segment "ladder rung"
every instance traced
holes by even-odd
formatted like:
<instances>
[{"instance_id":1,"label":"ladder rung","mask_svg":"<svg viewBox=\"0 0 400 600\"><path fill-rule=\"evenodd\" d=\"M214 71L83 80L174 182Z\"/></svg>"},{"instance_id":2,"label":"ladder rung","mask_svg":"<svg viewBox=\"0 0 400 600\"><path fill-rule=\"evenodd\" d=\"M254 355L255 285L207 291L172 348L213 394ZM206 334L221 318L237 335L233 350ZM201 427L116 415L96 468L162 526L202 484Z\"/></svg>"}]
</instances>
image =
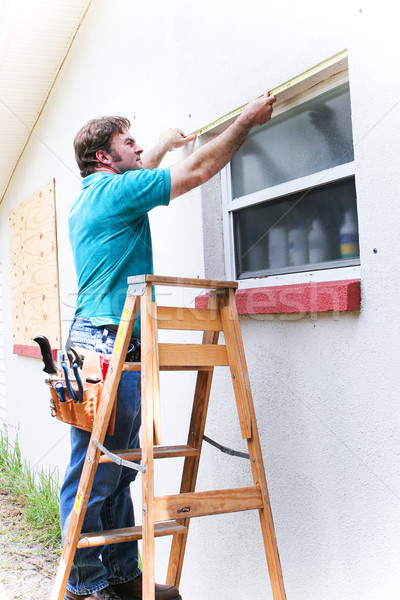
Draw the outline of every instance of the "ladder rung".
<instances>
[{"instance_id":1,"label":"ladder rung","mask_svg":"<svg viewBox=\"0 0 400 600\"><path fill-rule=\"evenodd\" d=\"M263 507L263 498L260 486L251 486L251 487L217 490L202 492L185 493L154 498L154 519L157 521L166 521L171 519L202 516L255 509L259 509Z\"/></svg>"},{"instance_id":2,"label":"ladder rung","mask_svg":"<svg viewBox=\"0 0 400 600\"><path fill-rule=\"evenodd\" d=\"M135 527L120 529L110 530L81 534L77 547L80 548L85 548L107 544L111 544L137 540L142 538L142 526L135 526ZM158 537L175 534L182 534L188 529L176 521L168 521L154 524L155 531L154 536Z\"/></svg>"},{"instance_id":3,"label":"ladder rung","mask_svg":"<svg viewBox=\"0 0 400 600\"><path fill-rule=\"evenodd\" d=\"M159 361L160 365L173 366L188 366L192 367L197 366L228 366L228 361L226 347L225 345L207 344L189 344L167 343L161 343L158 345L159 353Z\"/></svg>"},{"instance_id":4,"label":"ladder rung","mask_svg":"<svg viewBox=\"0 0 400 600\"><path fill-rule=\"evenodd\" d=\"M197 456L200 454L200 450L189 445L177 445L175 446L154 446L154 458L169 458L178 457ZM113 451L114 454L126 460L130 461L141 460L142 450L140 449L128 449ZM99 462L102 463L112 462L110 458L103 454L100 457Z\"/></svg>"},{"instance_id":5,"label":"ladder rung","mask_svg":"<svg viewBox=\"0 0 400 600\"><path fill-rule=\"evenodd\" d=\"M222 331L222 325L219 311L215 309L202 309L161 306L157 308L157 323L159 329L178 330L218 331Z\"/></svg>"},{"instance_id":6,"label":"ladder rung","mask_svg":"<svg viewBox=\"0 0 400 600\"><path fill-rule=\"evenodd\" d=\"M168 343L158 343L160 370L201 370L216 366L227 366L229 364L225 345L209 344L190 344ZM140 363L124 363L123 371L136 371L140 370Z\"/></svg>"},{"instance_id":7,"label":"ladder rung","mask_svg":"<svg viewBox=\"0 0 400 600\"><path fill-rule=\"evenodd\" d=\"M213 366L176 366L160 365L160 371L208 371L212 370ZM123 367L123 371L141 371L141 362L136 362L134 363L124 363Z\"/></svg>"}]
</instances>

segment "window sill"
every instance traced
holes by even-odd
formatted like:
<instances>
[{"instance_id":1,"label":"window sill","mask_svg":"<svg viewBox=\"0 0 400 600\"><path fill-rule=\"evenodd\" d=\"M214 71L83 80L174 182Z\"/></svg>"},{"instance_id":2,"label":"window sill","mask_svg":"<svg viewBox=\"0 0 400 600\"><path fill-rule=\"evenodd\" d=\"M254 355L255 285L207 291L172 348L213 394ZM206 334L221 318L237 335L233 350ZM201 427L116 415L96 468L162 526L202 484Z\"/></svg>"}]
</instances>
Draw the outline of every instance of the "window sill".
<instances>
[{"instance_id":1,"label":"window sill","mask_svg":"<svg viewBox=\"0 0 400 600\"><path fill-rule=\"evenodd\" d=\"M37 346L33 346L17 344L13 344L13 354L17 354L17 355L35 358L42 358L41 349ZM53 358L56 362L57 358L57 350L52 349L52 354Z\"/></svg>"},{"instance_id":2,"label":"window sill","mask_svg":"<svg viewBox=\"0 0 400 600\"><path fill-rule=\"evenodd\" d=\"M360 279L325 282L317 282L289 285L244 289L236 291L236 301L238 313L242 315L259 314L311 313L335 311L340 312L359 310L361 305L361 292ZM208 294L196 297L195 304L196 308L206 308L208 304Z\"/></svg>"}]
</instances>

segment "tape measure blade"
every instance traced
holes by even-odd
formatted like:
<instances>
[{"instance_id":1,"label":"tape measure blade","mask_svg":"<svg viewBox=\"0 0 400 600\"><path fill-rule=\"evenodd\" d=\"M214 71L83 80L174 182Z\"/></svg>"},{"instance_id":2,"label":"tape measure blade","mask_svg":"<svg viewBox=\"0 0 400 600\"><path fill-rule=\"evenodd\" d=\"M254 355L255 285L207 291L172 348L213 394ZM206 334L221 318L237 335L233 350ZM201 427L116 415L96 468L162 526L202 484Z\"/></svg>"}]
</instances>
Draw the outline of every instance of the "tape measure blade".
<instances>
[{"instance_id":1,"label":"tape measure blade","mask_svg":"<svg viewBox=\"0 0 400 600\"><path fill-rule=\"evenodd\" d=\"M201 135L222 124L240 115L241 113L248 104L242 106L229 113L202 127L195 132L197 136Z\"/></svg>"},{"instance_id":2,"label":"tape measure blade","mask_svg":"<svg viewBox=\"0 0 400 600\"><path fill-rule=\"evenodd\" d=\"M278 95L301 83L307 79L334 65L347 57L348 53L347 50L345 50L318 64L304 72L298 75L286 82L276 87L270 91L270 95ZM242 106L206 125L200 128L194 132L197 137L240 115L241 113L248 104Z\"/></svg>"},{"instance_id":3,"label":"tape measure blade","mask_svg":"<svg viewBox=\"0 0 400 600\"><path fill-rule=\"evenodd\" d=\"M277 95L289 89L311 77L332 66L347 57L347 49L326 60L318 64L304 72L286 82L271 90L270 94Z\"/></svg>"}]
</instances>

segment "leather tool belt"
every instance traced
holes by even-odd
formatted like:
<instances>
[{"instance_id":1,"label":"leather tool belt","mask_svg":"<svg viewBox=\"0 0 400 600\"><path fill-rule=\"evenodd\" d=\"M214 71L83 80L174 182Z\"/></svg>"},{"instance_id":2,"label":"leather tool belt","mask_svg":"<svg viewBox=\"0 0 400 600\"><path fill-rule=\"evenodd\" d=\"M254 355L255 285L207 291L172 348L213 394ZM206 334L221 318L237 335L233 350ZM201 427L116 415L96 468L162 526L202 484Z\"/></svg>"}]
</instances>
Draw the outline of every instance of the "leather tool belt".
<instances>
[{"instance_id":1,"label":"leather tool belt","mask_svg":"<svg viewBox=\"0 0 400 600\"><path fill-rule=\"evenodd\" d=\"M76 402L72 397L64 382L58 380L62 383L63 389L62 393L64 400L60 400L60 390L56 390L54 386L56 382L50 382L50 389L51 399L50 401L51 415L64 422L87 431L92 431L95 417L97 413L103 387L103 383L101 382L91 385L84 389L83 394L83 398L81 402ZM114 422L110 420L108 434L112 436L114 429ZM77 393L78 389L72 384L71 384ZM113 410L114 417L115 422L115 410Z\"/></svg>"},{"instance_id":2,"label":"leather tool belt","mask_svg":"<svg viewBox=\"0 0 400 600\"><path fill-rule=\"evenodd\" d=\"M51 376L47 381L50 387L50 403L51 415L59 420L81 429L91 432L93 428L95 418L98 410L103 388L106 370L103 363L108 364L111 355L104 355L82 348L74 346L73 350L83 358L79 372L80 385L73 379L74 375L69 368L69 377L65 375L65 367L63 374ZM113 435L115 422L116 402L115 401L109 424L108 434Z\"/></svg>"},{"instance_id":3,"label":"leather tool belt","mask_svg":"<svg viewBox=\"0 0 400 600\"><path fill-rule=\"evenodd\" d=\"M67 343L66 354L62 354L59 365L55 364L49 340L43 335L39 335L34 338L40 348L44 365L43 371L49 375L45 382L50 386L50 401L51 415L59 420L89 432L93 429L94 423L99 407L104 383L111 356L103 354ZM138 362L140 358L140 341L134 339L126 356L126 362ZM113 435L115 423L116 403L115 399L109 425L108 434Z\"/></svg>"}]
</instances>

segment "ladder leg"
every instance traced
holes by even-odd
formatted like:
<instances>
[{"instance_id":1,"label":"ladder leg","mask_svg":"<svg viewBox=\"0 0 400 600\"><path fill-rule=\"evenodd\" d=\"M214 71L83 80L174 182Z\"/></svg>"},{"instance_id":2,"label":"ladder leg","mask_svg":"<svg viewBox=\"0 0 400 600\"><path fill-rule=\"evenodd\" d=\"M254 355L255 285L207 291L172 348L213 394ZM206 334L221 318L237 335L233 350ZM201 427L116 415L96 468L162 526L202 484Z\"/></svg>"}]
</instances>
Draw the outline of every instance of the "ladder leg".
<instances>
[{"instance_id":1,"label":"ladder leg","mask_svg":"<svg viewBox=\"0 0 400 600\"><path fill-rule=\"evenodd\" d=\"M157 345L157 325L155 317L156 306L152 301L152 286L148 285L141 301L141 357L142 405L142 426L141 433L142 461L146 469L142 477L143 521L142 535L143 539L143 600L155 600L155 559L154 536L154 452L153 448L154 442L154 407L159 405L159 371Z\"/></svg>"},{"instance_id":2,"label":"ladder leg","mask_svg":"<svg viewBox=\"0 0 400 600\"><path fill-rule=\"evenodd\" d=\"M153 350L155 354L157 381L156 393L153 394L153 423L154 445L161 445L162 441L161 436L161 405L160 401L159 372L159 362L158 339L158 329L156 325L153 328ZM152 304L152 315L154 323L157 324L157 306L154 301Z\"/></svg>"},{"instance_id":3,"label":"ladder leg","mask_svg":"<svg viewBox=\"0 0 400 600\"><path fill-rule=\"evenodd\" d=\"M213 368L207 371L199 371L197 378L193 406L189 430L188 440L188 444L201 450L213 375ZM179 586L182 570L185 551L190 521L189 518L178 521L187 528L184 534L173 536L166 582L170 585L174 585ZM196 483L200 458L200 453L198 456L185 458L181 484L180 493L191 492L195 490ZM203 335L203 343L208 344L218 344L219 332L207 331ZM221 293L214 291L210 293L208 308L217 310Z\"/></svg>"},{"instance_id":4,"label":"ladder leg","mask_svg":"<svg viewBox=\"0 0 400 600\"><path fill-rule=\"evenodd\" d=\"M125 303L120 324L100 402L88 448L69 525L60 560L50 600L63 600L67 584L83 523L97 467L100 451L92 441L96 440L102 444L106 435L112 410L114 405L124 360L138 310L139 300L132 296L128 296Z\"/></svg>"},{"instance_id":5,"label":"ladder leg","mask_svg":"<svg viewBox=\"0 0 400 600\"><path fill-rule=\"evenodd\" d=\"M235 299L233 290L227 290L226 306L221 310L225 339L228 355L233 356L236 369L235 378L241 380L234 385L235 394L238 402L239 417L241 409L244 415L248 415L251 425L251 435L247 439L254 484L261 486L263 501L263 506L259 511L259 515L274 600L286 600L286 597L272 514L262 454L256 419L247 368ZM230 324L225 328L228 319Z\"/></svg>"}]
</instances>

